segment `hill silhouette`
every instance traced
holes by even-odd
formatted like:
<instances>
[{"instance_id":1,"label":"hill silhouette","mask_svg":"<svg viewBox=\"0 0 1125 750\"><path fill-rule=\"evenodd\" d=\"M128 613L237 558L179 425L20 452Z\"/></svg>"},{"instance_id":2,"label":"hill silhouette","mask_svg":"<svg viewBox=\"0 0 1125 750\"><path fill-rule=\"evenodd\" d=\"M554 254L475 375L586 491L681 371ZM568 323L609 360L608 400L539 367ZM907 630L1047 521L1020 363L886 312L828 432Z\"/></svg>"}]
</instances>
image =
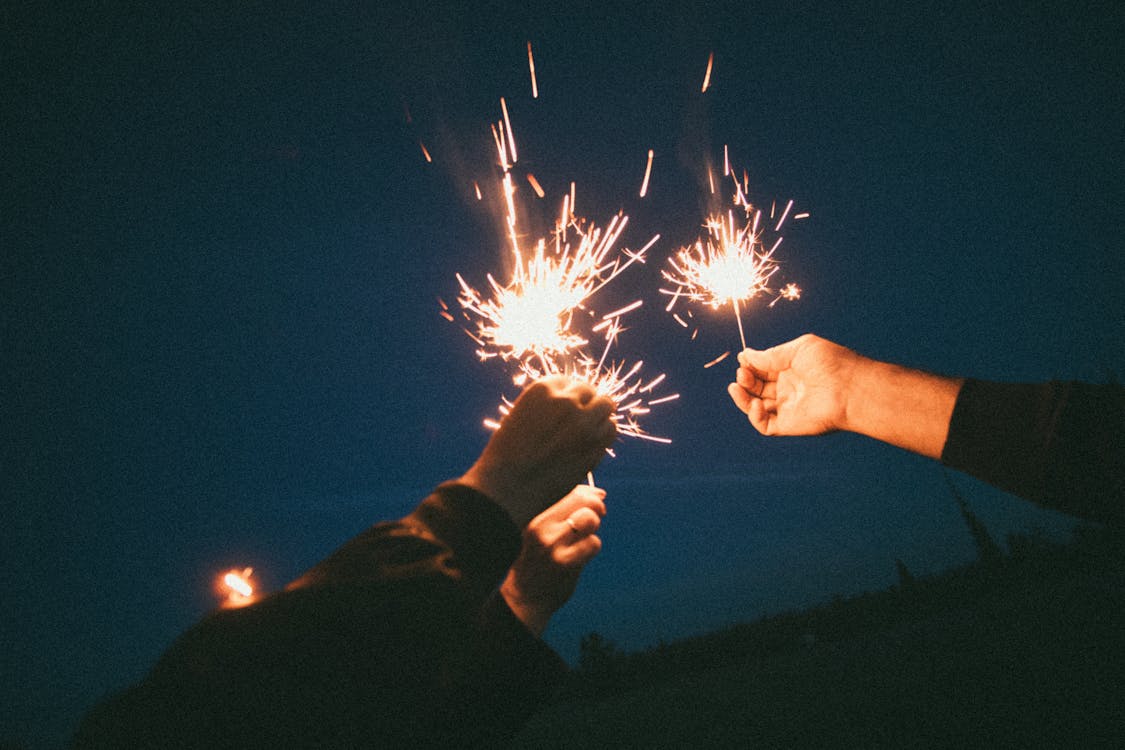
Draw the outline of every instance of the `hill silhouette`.
<instances>
[{"instance_id":1,"label":"hill silhouette","mask_svg":"<svg viewBox=\"0 0 1125 750\"><path fill-rule=\"evenodd\" d=\"M1005 553L962 500L960 507L981 554L976 562L933 576L915 577L898 561L899 582L889 589L732 627L628 654L594 632L582 639L581 662L557 700L528 723L516 747L1125 747L1125 538L1116 530L1080 526L1067 543L1054 543L1038 532L1008 536Z\"/></svg>"}]
</instances>

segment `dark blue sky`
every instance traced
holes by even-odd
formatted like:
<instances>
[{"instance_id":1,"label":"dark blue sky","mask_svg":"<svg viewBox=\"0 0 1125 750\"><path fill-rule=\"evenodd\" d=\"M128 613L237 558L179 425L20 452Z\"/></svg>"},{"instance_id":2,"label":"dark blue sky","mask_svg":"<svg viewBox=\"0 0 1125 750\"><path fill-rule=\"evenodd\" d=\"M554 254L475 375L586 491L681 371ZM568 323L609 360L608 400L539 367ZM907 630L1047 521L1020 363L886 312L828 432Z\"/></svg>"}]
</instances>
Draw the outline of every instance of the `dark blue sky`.
<instances>
[{"instance_id":1,"label":"dark blue sky","mask_svg":"<svg viewBox=\"0 0 1125 750\"><path fill-rule=\"evenodd\" d=\"M98 696L138 678L167 644L212 605L211 576L228 565L253 565L277 588L370 522L404 513L433 485L464 470L488 437L480 424L505 387L500 371L477 363L465 334L439 317L436 297L456 297L455 271L480 281L503 257L493 215L469 196L470 180L494 178L487 127L506 96L525 167L545 184L553 213L570 180L577 181L580 213L601 223L621 208L631 217L622 244L636 248L660 232L648 264L619 281L622 299L647 298L621 343L683 395L647 422L673 446L628 442L596 474L609 493L604 551L547 635L569 659L591 629L633 648L892 582L896 557L918 574L969 560L973 548L937 466L851 435L796 441L759 438L724 395L733 367L701 365L738 342L730 314L708 319L695 343L660 310L657 275L665 257L697 234L703 210L697 167L725 145L750 176L752 198L796 201L812 218L786 232L783 272L806 290L801 302L746 311L747 338L762 347L811 330L876 356L942 372L1016 380L1058 377L1097 380L1125 374L1125 60L1122 4L947 3L912 11L887 2L844 11L801 2L765 7L567 11L401 10L358 2L166 14L146 6L6 16L0 55L4 91L0 221L3 595L1 737L55 743ZM996 535L1039 525L1061 536L1070 523L958 476L954 480ZM657 152L648 197L636 197L648 148ZM534 43L540 98L530 98L526 41ZM710 91L698 92L710 52L716 57Z\"/></svg>"}]
</instances>

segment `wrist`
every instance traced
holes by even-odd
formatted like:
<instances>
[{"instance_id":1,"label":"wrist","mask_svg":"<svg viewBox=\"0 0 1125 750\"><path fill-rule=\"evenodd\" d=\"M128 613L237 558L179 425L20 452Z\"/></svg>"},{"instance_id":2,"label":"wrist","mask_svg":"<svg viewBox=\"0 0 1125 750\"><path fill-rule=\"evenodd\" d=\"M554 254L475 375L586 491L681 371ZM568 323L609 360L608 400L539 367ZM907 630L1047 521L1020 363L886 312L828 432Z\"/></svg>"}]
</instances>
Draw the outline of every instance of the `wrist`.
<instances>
[{"instance_id":1,"label":"wrist","mask_svg":"<svg viewBox=\"0 0 1125 750\"><path fill-rule=\"evenodd\" d=\"M490 467L479 460L457 481L475 489L488 497L506 511L518 528L522 530L538 512L522 490L523 483L505 471Z\"/></svg>"},{"instance_id":2,"label":"wrist","mask_svg":"<svg viewBox=\"0 0 1125 750\"><path fill-rule=\"evenodd\" d=\"M542 636L550 619L551 613L540 607L534 606L522 600L512 586L506 580L500 589L500 593L511 612L536 637Z\"/></svg>"}]
</instances>

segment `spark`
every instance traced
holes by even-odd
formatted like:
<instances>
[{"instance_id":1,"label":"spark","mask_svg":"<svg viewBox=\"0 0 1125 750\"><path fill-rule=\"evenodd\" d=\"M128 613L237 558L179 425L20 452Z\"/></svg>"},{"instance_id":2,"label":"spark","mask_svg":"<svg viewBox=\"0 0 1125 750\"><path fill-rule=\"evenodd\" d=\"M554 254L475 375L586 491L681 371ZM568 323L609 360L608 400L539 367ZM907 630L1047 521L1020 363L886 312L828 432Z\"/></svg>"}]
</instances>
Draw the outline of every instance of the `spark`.
<instances>
[{"instance_id":1,"label":"spark","mask_svg":"<svg viewBox=\"0 0 1125 750\"><path fill-rule=\"evenodd\" d=\"M432 158L428 150L423 142L419 141L420 146L427 163L432 163Z\"/></svg>"},{"instance_id":2,"label":"spark","mask_svg":"<svg viewBox=\"0 0 1125 750\"><path fill-rule=\"evenodd\" d=\"M788 301L794 301L800 299L801 293L802 291L799 286L794 283L789 283L779 291L778 296L770 303L769 307L773 307L776 303L782 299L786 299Z\"/></svg>"},{"instance_id":3,"label":"spark","mask_svg":"<svg viewBox=\"0 0 1125 750\"><path fill-rule=\"evenodd\" d=\"M620 211L603 227L575 215L576 189L572 181L551 234L531 240L518 223L511 169L515 162L514 139L505 107L503 122L491 126L501 167L511 271L502 280L489 273L483 292L469 283L459 272L456 276L460 289L458 300L470 325L465 331L477 344L476 353L481 360L500 360L508 369L514 384L521 386L540 377L559 374L589 382L598 393L615 401L614 419L620 435L667 442L646 432L638 422L650 409L649 394L664 378L663 374L647 382L640 375L641 361L631 365L610 359L609 353L623 331L622 316L643 306L639 299L599 316L594 307L594 296L634 264L640 262L660 236L655 234L639 251L616 247L629 219ZM591 355L591 339L596 335L604 341L599 358ZM543 193L532 175L526 177L542 198ZM500 420L484 419L485 426L495 430ZM499 410L503 417L512 403L504 399Z\"/></svg>"},{"instance_id":4,"label":"spark","mask_svg":"<svg viewBox=\"0 0 1125 750\"><path fill-rule=\"evenodd\" d=\"M482 360L498 356L505 360L519 360L530 356L557 357L577 350L588 342L573 326L575 316L585 310L589 298L634 263L643 260L644 254L657 238L637 252L624 251L611 260L610 256L628 218L618 213L604 230L593 225L577 224L578 245L572 244L565 226L555 236L551 251L545 238L539 239L532 253L526 256L513 233L515 266L511 279L502 285L490 273L487 277L492 296L486 297L457 274L461 289L459 302L466 311L477 318L477 328L469 333L480 346L478 353Z\"/></svg>"},{"instance_id":5,"label":"spark","mask_svg":"<svg viewBox=\"0 0 1125 750\"><path fill-rule=\"evenodd\" d=\"M538 98L538 93L535 69L534 60L532 52L532 46L530 41L527 42L528 59L530 74L533 98Z\"/></svg>"},{"instance_id":6,"label":"spark","mask_svg":"<svg viewBox=\"0 0 1125 750\"><path fill-rule=\"evenodd\" d=\"M790 199L787 204L775 228L775 231L779 231L784 223L793 205L793 201L794 200Z\"/></svg>"},{"instance_id":7,"label":"spark","mask_svg":"<svg viewBox=\"0 0 1125 750\"><path fill-rule=\"evenodd\" d=\"M691 246L682 248L668 260L669 269L662 270L662 278L676 285L675 289L660 289L661 293L673 295L717 309L726 304L732 304L738 325L741 339L745 349L745 338L738 310L739 303L747 301L768 288L768 281L778 267L772 256L773 250L765 251L757 228L757 212L743 224L736 222L733 210L725 215L712 215L704 225L708 236Z\"/></svg>"},{"instance_id":8,"label":"spark","mask_svg":"<svg viewBox=\"0 0 1125 750\"><path fill-rule=\"evenodd\" d=\"M640 197L645 197L648 187L653 160L654 154L653 150L649 148L648 153L647 164L640 192Z\"/></svg>"},{"instance_id":9,"label":"spark","mask_svg":"<svg viewBox=\"0 0 1125 750\"><path fill-rule=\"evenodd\" d=\"M703 224L706 234L691 245L683 247L669 258L661 277L671 284L671 288L661 288L660 292L671 297L666 309L669 313L680 298L716 309L729 304L734 312L743 349L746 345L739 307L762 293L771 291L768 283L780 267L774 256L783 239L780 235L766 248L761 210L751 204L746 195L749 188L748 174L744 171L740 181L730 168L728 150L724 145L724 175L730 177L733 186L732 207L724 213L712 213ZM772 302L782 299L793 300L800 297L800 288L789 283ZM775 233L781 228L793 206L793 200L789 200L774 228ZM687 328L683 319L676 317L677 323ZM776 208L776 202L770 209L770 221Z\"/></svg>"},{"instance_id":10,"label":"spark","mask_svg":"<svg viewBox=\"0 0 1125 750\"><path fill-rule=\"evenodd\" d=\"M710 54L708 61L705 75L702 86L701 93L706 92L709 87L714 58L714 54L713 50Z\"/></svg>"},{"instance_id":11,"label":"spark","mask_svg":"<svg viewBox=\"0 0 1125 750\"><path fill-rule=\"evenodd\" d=\"M726 351L718 357L705 364L704 367L706 369L711 367L717 364L725 359L729 356L730 350Z\"/></svg>"},{"instance_id":12,"label":"spark","mask_svg":"<svg viewBox=\"0 0 1125 750\"><path fill-rule=\"evenodd\" d=\"M507 135L507 141L511 156L511 160L514 165L518 160L515 141L510 122L505 100L502 96L500 100L502 110L504 123Z\"/></svg>"},{"instance_id":13,"label":"spark","mask_svg":"<svg viewBox=\"0 0 1125 750\"><path fill-rule=\"evenodd\" d=\"M803 212L794 215L794 220L801 220L809 218L810 214L807 212Z\"/></svg>"},{"instance_id":14,"label":"spark","mask_svg":"<svg viewBox=\"0 0 1125 750\"><path fill-rule=\"evenodd\" d=\"M478 201L482 200L482 195L480 187L478 182L474 180L474 189L476 197Z\"/></svg>"},{"instance_id":15,"label":"spark","mask_svg":"<svg viewBox=\"0 0 1125 750\"><path fill-rule=\"evenodd\" d=\"M527 179L539 198L545 197L545 192L538 181L533 174L529 173L527 175Z\"/></svg>"}]
</instances>

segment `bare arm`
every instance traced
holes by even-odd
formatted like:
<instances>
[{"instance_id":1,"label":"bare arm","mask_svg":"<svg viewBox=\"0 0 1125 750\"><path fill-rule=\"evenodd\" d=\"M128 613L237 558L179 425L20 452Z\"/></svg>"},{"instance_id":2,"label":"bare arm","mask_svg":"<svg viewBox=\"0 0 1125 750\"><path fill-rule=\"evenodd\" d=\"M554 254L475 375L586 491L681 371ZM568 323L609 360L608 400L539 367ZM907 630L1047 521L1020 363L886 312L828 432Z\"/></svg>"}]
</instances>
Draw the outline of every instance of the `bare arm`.
<instances>
[{"instance_id":1,"label":"bare arm","mask_svg":"<svg viewBox=\"0 0 1125 750\"><path fill-rule=\"evenodd\" d=\"M748 349L740 353L736 382L727 387L732 399L758 431L766 435L815 435L841 430L862 434L934 459L941 458L954 405L964 380L936 375L874 360L814 335L809 334L764 351Z\"/></svg>"}]
</instances>

